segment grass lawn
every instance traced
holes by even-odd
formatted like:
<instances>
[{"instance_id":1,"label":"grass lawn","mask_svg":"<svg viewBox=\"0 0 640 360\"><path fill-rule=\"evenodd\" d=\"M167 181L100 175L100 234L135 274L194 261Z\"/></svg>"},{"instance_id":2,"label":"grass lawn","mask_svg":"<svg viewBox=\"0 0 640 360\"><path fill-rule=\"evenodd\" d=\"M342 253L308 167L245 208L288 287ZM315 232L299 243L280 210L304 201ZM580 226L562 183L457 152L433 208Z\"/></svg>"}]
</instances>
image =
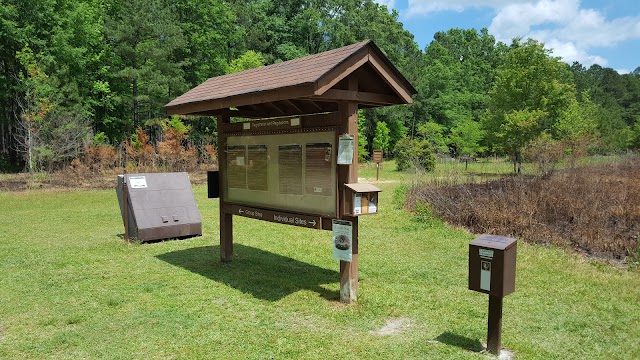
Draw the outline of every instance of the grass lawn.
<instances>
[{"instance_id":1,"label":"grass lawn","mask_svg":"<svg viewBox=\"0 0 640 360\"><path fill-rule=\"evenodd\" d=\"M0 359L32 358L138 358L274 359L297 358L326 359L484 359L490 356L480 352L486 336L487 296L467 289L468 242L475 236L435 221L423 224L394 205L394 189L413 177L398 173L385 163L381 176L380 215L363 217L360 223L360 288L358 304L340 305L338 264L331 256L331 233L234 217L235 257L231 265L218 262L218 201L206 198L206 186L195 186L196 199L203 219L204 237L142 245L124 243L115 191L33 191L0 194ZM640 272L617 269L555 249L519 243L516 292L504 299L502 346L523 359L640 359ZM388 322L396 324L397 334L377 334ZM375 180L375 167L361 171L361 177Z\"/></svg>"}]
</instances>

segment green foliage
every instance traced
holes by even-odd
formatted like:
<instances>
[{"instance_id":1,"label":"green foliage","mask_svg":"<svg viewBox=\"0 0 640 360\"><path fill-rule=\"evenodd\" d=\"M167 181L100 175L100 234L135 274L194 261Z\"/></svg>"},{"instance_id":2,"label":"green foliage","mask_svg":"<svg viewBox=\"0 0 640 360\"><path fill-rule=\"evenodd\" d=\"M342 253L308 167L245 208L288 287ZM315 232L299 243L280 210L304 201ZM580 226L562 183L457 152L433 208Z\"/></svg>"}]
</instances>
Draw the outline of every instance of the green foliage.
<instances>
[{"instance_id":1,"label":"green foliage","mask_svg":"<svg viewBox=\"0 0 640 360\"><path fill-rule=\"evenodd\" d=\"M512 124L500 129L508 114L525 111L538 115L536 128L524 129L525 139L534 139L545 130L557 139L571 138L574 143L589 143L590 151L605 153L640 147L637 125L640 118L640 76L636 74L618 74L615 70L594 65L587 69L577 62L568 67L551 56L548 50L534 41L516 41L510 47L498 41L485 29L452 29L437 32L432 42L421 52L412 34L404 29L397 12L373 1L329 0L315 1L167 0L4 0L0 5L0 125L0 155L18 169L24 166L14 134L20 132L21 122L39 112L25 113L37 106L32 95L37 91L41 102L51 101L50 118L41 115L43 126L54 118L53 108L72 116L73 122L89 125L93 133L105 133L110 144L124 141L140 125L151 124L150 141L155 144L162 136L161 121L166 117L163 104L211 77L293 59L369 39L373 40L418 90L412 105L364 109L364 124L359 124L359 147L363 160L371 150L378 123L385 122L389 132L387 151L408 134L413 138L427 139L437 153L477 153L486 148L498 154L509 154L515 159L521 150L503 142L505 130L514 130ZM216 142L215 127L203 118L191 121L190 142L199 147ZM34 63L47 80L28 85L18 74L28 74ZM478 140L477 122L487 132Z\"/></svg>"},{"instance_id":2,"label":"green foliage","mask_svg":"<svg viewBox=\"0 0 640 360\"><path fill-rule=\"evenodd\" d=\"M388 153L390 140L390 131L386 123L382 122L377 122L376 127L375 136L374 136L372 145L374 150L378 149L383 150L384 153Z\"/></svg>"},{"instance_id":3,"label":"green foliage","mask_svg":"<svg viewBox=\"0 0 640 360\"><path fill-rule=\"evenodd\" d=\"M409 190L409 186L408 185L403 183L398 186L394 189L393 196L393 204L396 209L402 209L404 208Z\"/></svg>"},{"instance_id":4,"label":"green foliage","mask_svg":"<svg viewBox=\"0 0 640 360\"><path fill-rule=\"evenodd\" d=\"M109 70L115 85L120 87L121 101L131 109L129 115L134 129L145 119L162 117L164 113L162 106L172 98L182 93L187 88L181 61L173 56L177 51L185 47L185 39L181 29L177 24L176 8L165 6L162 0L125 0L114 2L107 12L105 23L105 36L116 57L114 66Z\"/></svg>"},{"instance_id":5,"label":"green foliage","mask_svg":"<svg viewBox=\"0 0 640 360\"><path fill-rule=\"evenodd\" d=\"M405 137L396 144L394 151L397 169L403 171L411 169L415 169L421 171L431 171L435 168L436 158L435 153L432 148L430 143L426 140L411 139L407 137Z\"/></svg>"},{"instance_id":6,"label":"green foliage","mask_svg":"<svg viewBox=\"0 0 640 360\"><path fill-rule=\"evenodd\" d=\"M93 146L100 146L107 145L109 144L109 140L105 133L103 132L98 132L93 136L92 143Z\"/></svg>"},{"instance_id":7,"label":"green foliage","mask_svg":"<svg viewBox=\"0 0 640 360\"><path fill-rule=\"evenodd\" d=\"M229 60L236 56L237 50L234 45L242 42L242 29L236 24L236 15L228 2L221 0L180 0L172 2L176 8L177 24L181 29L185 39L185 46L176 50L178 59L182 59L185 82L191 86L199 84L211 77L225 74Z\"/></svg>"},{"instance_id":8,"label":"green foliage","mask_svg":"<svg viewBox=\"0 0 640 360\"><path fill-rule=\"evenodd\" d=\"M483 119L483 125L489 135L488 140L492 145L494 151L504 151L512 156L514 163L520 164L522 160L521 152L528 143L553 127L560 119L569 105L575 102L575 87L572 81L572 77L566 65L557 58L550 57L548 50L535 40L530 39L525 42L515 41L505 56L503 64L497 69L495 82L489 93L490 99L488 108Z\"/></svg>"},{"instance_id":9,"label":"green foliage","mask_svg":"<svg viewBox=\"0 0 640 360\"><path fill-rule=\"evenodd\" d=\"M430 202L420 200L415 203L413 210L414 216L413 220L417 222L423 227L427 227L442 226L442 221L433 212Z\"/></svg>"},{"instance_id":10,"label":"green foliage","mask_svg":"<svg viewBox=\"0 0 640 360\"><path fill-rule=\"evenodd\" d=\"M484 138L486 133L481 127L480 123L472 120L458 122L452 129L448 139L451 146L455 151L458 156L468 156L473 157L485 151L486 147L481 145L481 142Z\"/></svg>"},{"instance_id":11,"label":"green foliage","mask_svg":"<svg viewBox=\"0 0 640 360\"><path fill-rule=\"evenodd\" d=\"M229 74L243 71L264 66L265 62L264 56L261 54L252 50L249 50L243 54L238 58L232 61L229 65L227 72Z\"/></svg>"},{"instance_id":12,"label":"green foliage","mask_svg":"<svg viewBox=\"0 0 640 360\"><path fill-rule=\"evenodd\" d=\"M425 140L429 142L436 153L444 154L449 152L449 149L447 145L446 140L443 133L444 133L445 127L432 121L428 121L419 126L417 130L417 137L421 139Z\"/></svg>"},{"instance_id":13,"label":"green foliage","mask_svg":"<svg viewBox=\"0 0 640 360\"><path fill-rule=\"evenodd\" d=\"M358 110L358 159L360 163L366 162L369 156L369 153L367 149L368 141L366 132L367 120L365 115L362 110Z\"/></svg>"},{"instance_id":14,"label":"green foliage","mask_svg":"<svg viewBox=\"0 0 640 360\"><path fill-rule=\"evenodd\" d=\"M636 149L640 149L640 121L639 119L633 127L633 147Z\"/></svg>"},{"instance_id":15,"label":"green foliage","mask_svg":"<svg viewBox=\"0 0 640 360\"><path fill-rule=\"evenodd\" d=\"M185 135L191 130L191 126L186 124L181 120L179 116L172 116L164 122L162 126L164 132L167 128L171 128L176 131L181 135Z\"/></svg>"}]
</instances>

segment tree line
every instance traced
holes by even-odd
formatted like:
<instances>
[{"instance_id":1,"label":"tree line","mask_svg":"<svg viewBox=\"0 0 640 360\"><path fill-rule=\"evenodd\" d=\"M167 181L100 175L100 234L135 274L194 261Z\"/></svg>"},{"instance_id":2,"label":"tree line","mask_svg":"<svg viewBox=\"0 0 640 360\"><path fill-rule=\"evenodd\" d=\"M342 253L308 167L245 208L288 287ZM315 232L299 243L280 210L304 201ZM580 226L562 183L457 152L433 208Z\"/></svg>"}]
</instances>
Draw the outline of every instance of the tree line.
<instances>
[{"instance_id":1,"label":"tree line","mask_svg":"<svg viewBox=\"0 0 640 360\"><path fill-rule=\"evenodd\" d=\"M421 49L398 20L398 13L368 0L2 0L0 8L0 171L45 170L66 166L76 159L97 153L99 147L121 149L139 155L150 147L157 152L166 136L184 148L191 158L210 158L216 143L215 121L208 117L167 118L162 107L170 100L211 77L298 58L371 38L419 91L412 105L363 110L359 116L360 148L365 159L374 147L382 149L388 154L438 154L445 156L509 155L518 164L531 146L560 146L563 153L622 151L640 147L640 67L630 74L619 74L614 70L596 65L586 68L577 62L569 66L551 55L544 45L530 39L514 39L510 45L499 42L485 29L455 29L439 32L425 49Z\"/></svg>"}]
</instances>

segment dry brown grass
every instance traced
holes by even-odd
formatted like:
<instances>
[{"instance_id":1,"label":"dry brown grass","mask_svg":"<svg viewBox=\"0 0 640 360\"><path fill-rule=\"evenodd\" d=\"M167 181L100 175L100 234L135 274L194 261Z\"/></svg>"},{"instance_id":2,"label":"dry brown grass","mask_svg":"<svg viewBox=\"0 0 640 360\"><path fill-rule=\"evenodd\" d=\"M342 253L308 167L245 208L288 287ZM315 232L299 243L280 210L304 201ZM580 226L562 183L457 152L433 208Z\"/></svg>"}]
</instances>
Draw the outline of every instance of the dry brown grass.
<instances>
[{"instance_id":1,"label":"dry brown grass","mask_svg":"<svg viewBox=\"0 0 640 360\"><path fill-rule=\"evenodd\" d=\"M407 206L413 210L427 208L428 211L452 224L463 226L475 233L488 233L512 236L525 241L557 245L574 249L589 255L612 260L624 260L631 249L638 249L638 235L640 231L640 156L626 157L620 163L596 165L561 171L547 178L537 177L514 176L479 184L463 184L415 185L409 191Z\"/></svg>"}]
</instances>

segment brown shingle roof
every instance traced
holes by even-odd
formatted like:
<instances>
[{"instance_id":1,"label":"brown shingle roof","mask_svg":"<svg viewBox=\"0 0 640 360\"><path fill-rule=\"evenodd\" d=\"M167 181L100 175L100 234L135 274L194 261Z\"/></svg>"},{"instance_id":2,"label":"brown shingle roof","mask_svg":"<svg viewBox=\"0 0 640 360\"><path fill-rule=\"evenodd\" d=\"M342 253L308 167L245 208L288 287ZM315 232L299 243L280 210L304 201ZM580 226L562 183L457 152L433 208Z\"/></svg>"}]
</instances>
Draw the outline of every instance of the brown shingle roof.
<instances>
[{"instance_id":1,"label":"brown shingle roof","mask_svg":"<svg viewBox=\"0 0 640 360\"><path fill-rule=\"evenodd\" d=\"M411 92L415 94L415 90L384 56L374 43L369 40L333 50L267 66L227 75L211 78L168 103L165 107L169 113L189 113L186 107L197 106L201 112L204 108L211 109L216 109L249 104L246 100L237 104L232 100L239 96L251 94L259 95L269 94L279 89L296 87L296 97L320 95L318 89L318 82L327 74L352 57L366 56L372 47L383 59L395 73L395 77L399 78ZM261 103L260 99L256 96L255 103Z\"/></svg>"}]
</instances>

